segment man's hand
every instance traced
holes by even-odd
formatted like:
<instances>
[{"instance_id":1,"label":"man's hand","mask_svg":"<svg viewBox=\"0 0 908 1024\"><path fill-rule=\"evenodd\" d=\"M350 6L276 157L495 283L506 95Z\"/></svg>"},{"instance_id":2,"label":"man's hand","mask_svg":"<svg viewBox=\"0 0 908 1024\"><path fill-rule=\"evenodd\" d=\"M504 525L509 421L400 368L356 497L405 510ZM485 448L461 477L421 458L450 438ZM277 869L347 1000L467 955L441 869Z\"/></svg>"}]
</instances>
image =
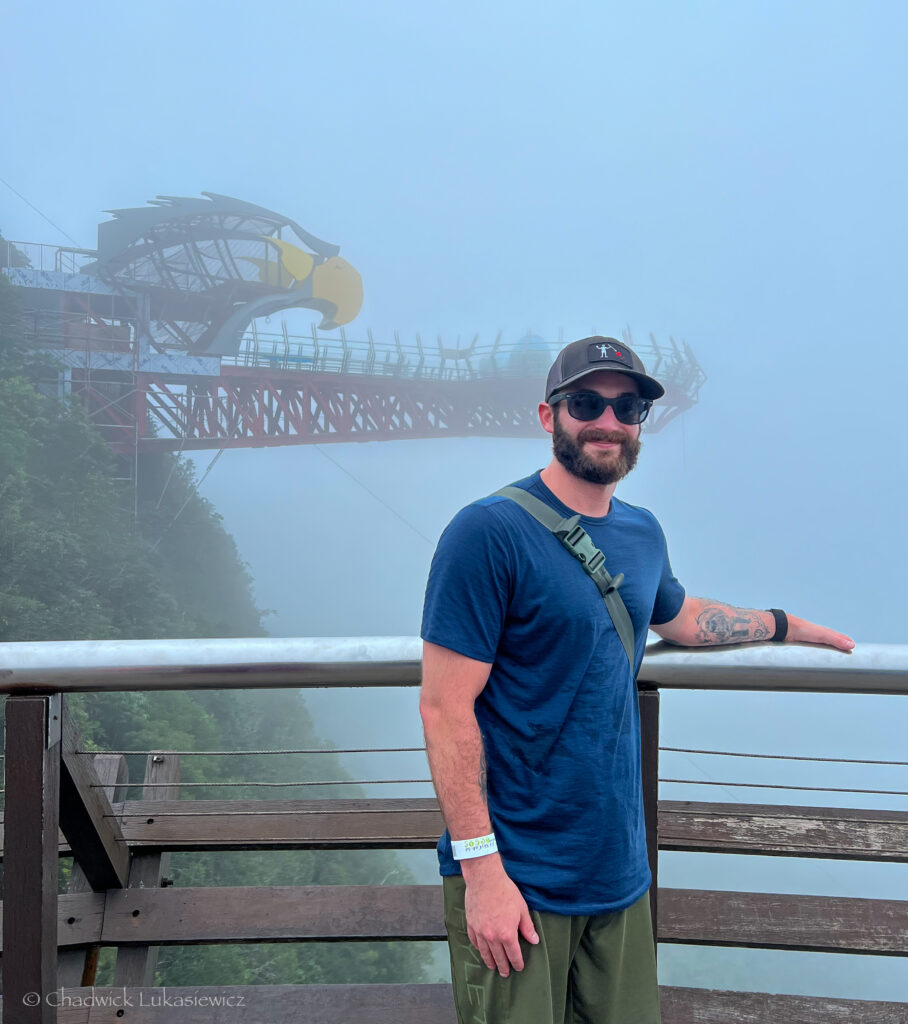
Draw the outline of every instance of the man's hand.
<instances>
[{"instance_id":1,"label":"man's hand","mask_svg":"<svg viewBox=\"0 0 908 1024\"><path fill-rule=\"evenodd\" d=\"M710 599L694 597L687 595L676 618L666 623L651 626L652 630L669 643L690 647L722 645L771 640L775 633L775 623L771 612L737 607ZM849 653L855 646L854 641L847 636L789 614L786 642L818 644Z\"/></svg>"},{"instance_id":2,"label":"man's hand","mask_svg":"<svg viewBox=\"0 0 908 1024\"><path fill-rule=\"evenodd\" d=\"M797 617L789 615L788 620L789 625L786 642L799 642L823 645L845 652L850 652L855 646L855 642L848 636Z\"/></svg>"},{"instance_id":3,"label":"man's hand","mask_svg":"<svg viewBox=\"0 0 908 1024\"><path fill-rule=\"evenodd\" d=\"M517 971L523 970L524 962L519 942L520 936L533 945L540 942L526 903L516 886L507 875L497 854L460 862L466 885L465 903L468 937L489 969L497 969L501 977L508 977L512 968Z\"/></svg>"}]
</instances>

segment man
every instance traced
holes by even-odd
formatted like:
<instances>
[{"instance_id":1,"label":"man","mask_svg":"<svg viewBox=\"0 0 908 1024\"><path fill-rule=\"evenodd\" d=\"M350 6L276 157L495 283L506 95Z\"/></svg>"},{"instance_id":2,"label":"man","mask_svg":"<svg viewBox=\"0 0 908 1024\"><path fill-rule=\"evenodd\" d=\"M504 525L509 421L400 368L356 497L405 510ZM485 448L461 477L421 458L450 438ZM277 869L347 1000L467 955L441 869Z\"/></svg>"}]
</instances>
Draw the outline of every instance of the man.
<instances>
[{"instance_id":1,"label":"man","mask_svg":"<svg viewBox=\"0 0 908 1024\"><path fill-rule=\"evenodd\" d=\"M616 484L636 465L642 421L664 391L631 349L612 338L592 337L564 347L549 372L539 420L553 438L554 459L544 470L514 484L566 519L575 516L606 560L633 624L624 646L615 606L606 606L598 587L557 537L514 499L499 494L478 501L459 512L439 540L427 587L423 624L424 653L421 709L431 770L447 829L438 846L459 1024L654 1024L659 1018L640 774L639 719L635 681L649 627L670 643L693 646L775 639L823 644L848 652L854 645L848 637L783 613L743 609L686 595L671 569L662 530L651 513L613 498Z\"/></svg>"}]
</instances>

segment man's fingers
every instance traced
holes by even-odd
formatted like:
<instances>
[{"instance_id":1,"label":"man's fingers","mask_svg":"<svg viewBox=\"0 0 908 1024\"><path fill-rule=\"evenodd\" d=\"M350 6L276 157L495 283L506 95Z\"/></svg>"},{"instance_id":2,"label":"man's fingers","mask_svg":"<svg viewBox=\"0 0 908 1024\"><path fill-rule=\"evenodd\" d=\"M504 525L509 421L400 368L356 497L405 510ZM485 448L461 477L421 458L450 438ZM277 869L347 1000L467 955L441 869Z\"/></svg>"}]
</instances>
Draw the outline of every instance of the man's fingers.
<instances>
[{"instance_id":1,"label":"man's fingers","mask_svg":"<svg viewBox=\"0 0 908 1024\"><path fill-rule=\"evenodd\" d=\"M479 953L483 962L489 969L497 970L502 977L508 977L512 967L518 971L523 970L524 962L517 935L503 941L483 939L478 933L474 934L470 933L470 940Z\"/></svg>"},{"instance_id":2,"label":"man's fingers","mask_svg":"<svg viewBox=\"0 0 908 1024\"><path fill-rule=\"evenodd\" d=\"M855 646L854 642L849 636L820 627L814 627L812 631L807 631L805 638L806 642L825 645L844 652L850 652Z\"/></svg>"},{"instance_id":3,"label":"man's fingers","mask_svg":"<svg viewBox=\"0 0 908 1024\"><path fill-rule=\"evenodd\" d=\"M854 641L846 635L830 629L789 615L789 640L823 645L845 652L849 652L854 649L855 645Z\"/></svg>"},{"instance_id":4,"label":"man's fingers","mask_svg":"<svg viewBox=\"0 0 908 1024\"><path fill-rule=\"evenodd\" d=\"M478 951L483 962L487 968L494 970L496 965L489 948L489 944L479 937L472 928L468 928L468 937L471 943Z\"/></svg>"},{"instance_id":5,"label":"man's fingers","mask_svg":"<svg viewBox=\"0 0 908 1024\"><path fill-rule=\"evenodd\" d=\"M529 910L518 889L503 873L498 888L484 889L481 883L472 888L468 884L465 897L467 932L470 941L479 953L486 967L497 970L503 978L507 978L513 969L519 971L524 969L524 958L520 942L521 936L534 945L539 941Z\"/></svg>"},{"instance_id":6,"label":"man's fingers","mask_svg":"<svg viewBox=\"0 0 908 1024\"><path fill-rule=\"evenodd\" d=\"M483 962L489 970L498 970L502 977L507 977L509 973L509 966L507 957L501 944L487 941L478 934L471 931L468 934L471 942L478 951Z\"/></svg>"},{"instance_id":7,"label":"man's fingers","mask_svg":"<svg viewBox=\"0 0 908 1024\"><path fill-rule=\"evenodd\" d=\"M516 971L522 971L524 967L524 963L517 933L504 943L504 951L509 962Z\"/></svg>"},{"instance_id":8,"label":"man's fingers","mask_svg":"<svg viewBox=\"0 0 908 1024\"><path fill-rule=\"evenodd\" d=\"M539 937L536 931L528 908L525 906L521 916L518 931L526 940L532 944L537 944L539 941Z\"/></svg>"},{"instance_id":9,"label":"man's fingers","mask_svg":"<svg viewBox=\"0 0 908 1024\"><path fill-rule=\"evenodd\" d=\"M505 946L499 942L494 943L490 943L490 950L494 960L494 965L497 969L501 977L505 978L509 976L511 966L511 962Z\"/></svg>"}]
</instances>

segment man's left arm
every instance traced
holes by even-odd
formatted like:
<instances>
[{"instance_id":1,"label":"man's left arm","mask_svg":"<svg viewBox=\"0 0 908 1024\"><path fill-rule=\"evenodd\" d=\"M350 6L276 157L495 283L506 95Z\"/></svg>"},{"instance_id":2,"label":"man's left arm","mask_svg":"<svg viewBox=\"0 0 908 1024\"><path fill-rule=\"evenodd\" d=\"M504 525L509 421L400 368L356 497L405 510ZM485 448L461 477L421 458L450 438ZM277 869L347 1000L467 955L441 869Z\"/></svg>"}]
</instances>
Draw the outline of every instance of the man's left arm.
<instances>
[{"instance_id":1,"label":"man's left arm","mask_svg":"<svg viewBox=\"0 0 908 1024\"><path fill-rule=\"evenodd\" d=\"M740 608L710 599L686 596L677 617L665 623L650 627L667 642L675 645L697 647L771 640L775 638L776 626L773 614L769 611ZM789 614L785 642L818 644L847 652L854 648L854 641L846 635Z\"/></svg>"}]
</instances>

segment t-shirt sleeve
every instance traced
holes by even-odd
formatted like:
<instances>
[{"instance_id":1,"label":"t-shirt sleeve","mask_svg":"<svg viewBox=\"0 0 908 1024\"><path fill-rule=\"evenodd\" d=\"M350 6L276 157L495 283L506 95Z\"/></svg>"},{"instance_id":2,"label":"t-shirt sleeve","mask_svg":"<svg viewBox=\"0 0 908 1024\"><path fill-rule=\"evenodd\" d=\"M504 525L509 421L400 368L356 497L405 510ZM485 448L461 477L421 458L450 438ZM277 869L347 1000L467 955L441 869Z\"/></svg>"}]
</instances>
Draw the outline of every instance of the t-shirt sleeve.
<instances>
[{"instance_id":1,"label":"t-shirt sleeve","mask_svg":"<svg viewBox=\"0 0 908 1024\"><path fill-rule=\"evenodd\" d=\"M441 535L431 566L425 596L421 633L423 639L474 659L489 663L494 662L510 599L512 572L512 556L505 529L488 506L474 504L460 511Z\"/></svg>"},{"instance_id":2,"label":"t-shirt sleeve","mask_svg":"<svg viewBox=\"0 0 908 1024\"><path fill-rule=\"evenodd\" d=\"M663 556L662 574L660 580L650 621L650 625L658 625L666 623L675 618L680 611L686 595L685 589L673 574L669 558L666 541L664 535L659 527Z\"/></svg>"}]
</instances>

